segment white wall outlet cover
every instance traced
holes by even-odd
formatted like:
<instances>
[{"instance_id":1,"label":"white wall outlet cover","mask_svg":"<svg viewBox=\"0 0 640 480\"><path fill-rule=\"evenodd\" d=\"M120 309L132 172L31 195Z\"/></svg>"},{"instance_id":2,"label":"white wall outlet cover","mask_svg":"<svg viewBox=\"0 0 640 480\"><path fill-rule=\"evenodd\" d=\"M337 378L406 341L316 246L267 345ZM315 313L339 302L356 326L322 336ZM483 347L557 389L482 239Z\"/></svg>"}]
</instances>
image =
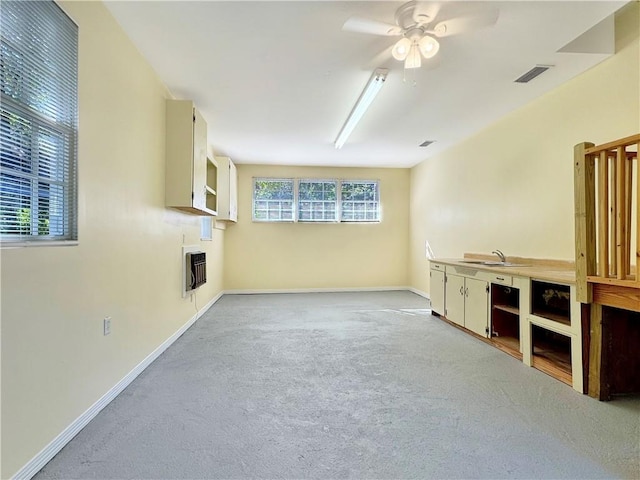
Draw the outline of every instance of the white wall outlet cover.
<instances>
[{"instance_id":1,"label":"white wall outlet cover","mask_svg":"<svg viewBox=\"0 0 640 480\"><path fill-rule=\"evenodd\" d=\"M103 321L103 335L105 336L110 334L111 332L111 317L105 317Z\"/></svg>"}]
</instances>

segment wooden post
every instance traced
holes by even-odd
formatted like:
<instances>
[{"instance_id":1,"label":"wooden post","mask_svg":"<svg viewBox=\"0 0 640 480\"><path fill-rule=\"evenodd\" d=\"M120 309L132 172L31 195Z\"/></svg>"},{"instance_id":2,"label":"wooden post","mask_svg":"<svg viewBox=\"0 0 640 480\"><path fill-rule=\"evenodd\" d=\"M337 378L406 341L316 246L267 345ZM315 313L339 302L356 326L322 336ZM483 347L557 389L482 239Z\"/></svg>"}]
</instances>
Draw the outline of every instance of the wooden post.
<instances>
[{"instance_id":1,"label":"wooden post","mask_svg":"<svg viewBox=\"0 0 640 480\"><path fill-rule=\"evenodd\" d=\"M616 239L616 253L617 275L617 279L625 279L626 275L628 259L628 254L626 248L627 229L626 221L627 217L626 210L626 202L627 198L626 193L626 160L624 152L624 147L618 147L616 159L616 181L615 204L615 215L617 224Z\"/></svg>"},{"instance_id":2,"label":"wooden post","mask_svg":"<svg viewBox=\"0 0 640 480\"><path fill-rule=\"evenodd\" d=\"M610 224L610 262L611 276L617 276L616 257L617 231L617 219L615 214L616 208L615 209L616 199L615 195L616 189L616 177L617 173L615 157L609 157L609 163L611 168L610 177L610 186L609 190L610 194L609 212Z\"/></svg>"},{"instance_id":3,"label":"wooden post","mask_svg":"<svg viewBox=\"0 0 640 480\"><path fill-rule=\"evenodd\" d=\"M626 210L625 229L626 233L625 244L626 261L625 278L629 278L631 271L631 243L632 223L631 225L633 193L632 195L633 181L633 163L632 158L627 158L625 147L621 147L623 157L625 160L625 170L626 174L625 179L625 200Z\"/></svg>"},{"instance_id":4,"label":"wooden post","mask_svg":"<svg viewBox=\"0 0 640 480\"><path fill-rule=\"evenodd\" d=\"M595 163L592 155L585 155L585 150L595 144L589 143L581 143L574 146L574 189L575 211L576 282L577 300L582 303L590 303L592 298L592 290L587 281L587 276L596 274L595 229Z\"/></svg>"},{"instance_id":5,"label":"wooden post","mask_svg":"<svg viewBox=\"0 0 640 480\"><path fill-rule=\"evenodd\" d=\"M602 304L591 304L590 321L589 356L589 365L588 392L589 396L600 399L601 389L601 372L602 350Z\"/></svg>"},{"instance_id":6,"label":"wooden post","mask_svg":"<svg viewBox=\"0 0 640 480\"><path fill-rule=\"evenodd\" d=\"M636 244L635 249L636 283L640 284L640 140L637 145L636 162L635 168L636 186Z\"/></svg>"},{"instance_id":7,"label":"wooden post","mask_svg":"<svg viewBox=\"0 0 640 480\"><path fill-rule=\"evenodd\" d=\"M598 163L598 208L599 216L597 228L598 236L598 265L599 275L605 278L609 277L609 174L609 168L607 151L602 151Z\"/></svg>"}]
</instances>

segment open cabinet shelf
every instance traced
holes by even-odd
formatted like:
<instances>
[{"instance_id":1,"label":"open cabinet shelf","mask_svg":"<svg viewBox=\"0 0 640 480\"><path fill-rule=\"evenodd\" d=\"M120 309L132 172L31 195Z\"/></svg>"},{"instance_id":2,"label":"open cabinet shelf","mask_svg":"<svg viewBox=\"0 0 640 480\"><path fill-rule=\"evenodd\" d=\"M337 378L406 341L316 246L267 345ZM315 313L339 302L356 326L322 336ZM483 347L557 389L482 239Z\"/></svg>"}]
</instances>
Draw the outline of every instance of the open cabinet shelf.
<instances>
[{"instance_id":1,"label":"open cabinet shelf","mask_svg":"<svg viewBox=\"0 0 640 480\"><path fill-rule=\"evenodd\" d=\"M207 157L206 186L206 208L217 214L218 207L217 186L218 167L216 161L210 157Z\"/></svg>"},{"instance_id":2,"label":"open cabinet shelf","mask_svg":"<svg viewBox=\"0 0 640 480\"><path fill-rule=\"evenodd\" d=\"M570 287L567 285L562 285L534 280L531 283L532 293L531 314L568 326L571 325L570 306Z\"/></svg>"},{"instance_id":3,"label":"open cabinet shelf","mask_svg":"<svg viewBox=\"0 0 640 480\"><path fill-rule=\"evenodd\" d=\"M549 330L537 325L532 325L532 366L565 383L572 385L571 337Z\"/></svg>"},{"instance_id":4,"label":"open cabinet shelf","mask_svg":"<svg viewBox=\"0 0 640 480\"><path fill-rule=\"evenodd\" d=\"M491 341L497 347L518 359L522 359L520 342L519 303L519 290L515 288L503 285L491 284Z\"/></svg>"}]
</instances>

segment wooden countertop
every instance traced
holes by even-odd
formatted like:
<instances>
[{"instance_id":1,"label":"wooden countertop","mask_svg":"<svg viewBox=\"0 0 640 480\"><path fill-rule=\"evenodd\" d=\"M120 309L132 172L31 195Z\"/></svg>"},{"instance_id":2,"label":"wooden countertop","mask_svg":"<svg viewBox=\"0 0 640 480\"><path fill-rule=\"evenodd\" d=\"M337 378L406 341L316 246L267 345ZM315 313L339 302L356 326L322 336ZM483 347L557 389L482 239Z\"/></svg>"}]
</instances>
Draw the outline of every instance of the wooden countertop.
<instances>
[{"instance_id":1,"label":"wooden countertop","mask_svg":"<svg viewBox=\"0 0 640 480\"><path fill-rule=\"evenodd\" d=\"M518 257L507 257L507 262L523 266L512 266L506 267L485 265L474 263L467 263L463 260L479 260L498 261L496 255L476 254L470 254L466 253L463 258L454 259L438 258L429 260L433 263L438 263L483 271L523 277L567 284L576 284L575 264L573 262L560 260L538 259Z\"/></svg>"}]
</instances>

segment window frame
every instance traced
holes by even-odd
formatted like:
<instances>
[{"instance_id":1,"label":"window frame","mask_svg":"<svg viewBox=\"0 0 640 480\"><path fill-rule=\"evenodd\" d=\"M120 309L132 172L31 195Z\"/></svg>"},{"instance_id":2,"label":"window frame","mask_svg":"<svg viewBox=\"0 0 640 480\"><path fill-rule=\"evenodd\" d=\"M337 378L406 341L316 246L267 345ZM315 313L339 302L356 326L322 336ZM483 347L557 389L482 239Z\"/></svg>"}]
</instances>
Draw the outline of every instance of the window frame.
<instances>
[{"instance_id":1,"label":"window frame","mask_svg":"<svg viewBox=\"0 0 640 480\"><path fill-rule=\"evenodd\" d=\"M382 216L380 194L380 183L378 180L348 179L340 182L340 223L380 223ZM345 219L343 218L345 210L343 204L346 201L342 199L343 187L345 183L375 184L375 200L348 200L353 203L360 202L370 203L374 202L378 205L375 211L376 215L375 219Z\"/></svg>"},{"instance_id":2,"label":"window frame","mask_svg":"<svg viewBox=\"0 0 640 480\"><path fill-rule=\"evenodd\" d=\"M340 180L325 178L300 178L295 179L296 183L296 222L303 223L339 223L339 210L340 202L339 198L340 192ZM301 219L300 216L302 209L300 203L303 202L312 202L315 200L300 200L300 183L335 183L335 195L336 197L333 203L335 207L334 212L334 219ZM324 202L329 202L326 200L321 200Z\"/></svg>"},{"instance_id":3,"label":"window frame","mask_svg":"<svg viewBox=\"0 0 640 480\"><path fill-rule=\"evenodd\" d=\"M294 223L297 216L297 204L296 200L297 196L297 183L294 178L278 177L253 177L252 182L252 221L262 223ZM267 218L256 218L256 183L260 181L285 182L292 182L291 219L270 219L268 216L270 210L267 208ZM260 201L277 201L281 202L287 200L257 200Z\"/></svg>"},{"instance_id":4,"label":"window frame","mask_svg":"<svg viewBox=\"0 0 640 480\"><path fill-rule=\"evenodd\" d=\"M48 2L16 2L18 6L3 12L2 25L10 27L2 35L3 60L7 61L2 80L14 78L16 83L2 83L0 90L3 124L0 130L0 138L5 144L2 171L4 181L0 193L0 211L4 217L0 223L0 248L35 246L65 246L78 244L78 177L77 172L78 148L79 86L79 30L77 24L52 0ZM11 121L24 123L24 139L31 145L27 153L13 153L9 150L18 140ZM44 67L37 70L39 81L34 82L32 67L42 61L46 47L53 52L45 58L57 66L64 66L65 74ZM65 96L53 95L43 103L34 104L33 97L36 87L48 92L65 90ZM23 43L13 40L24 31L31 33ZM10 59L18 55L22 66L13 68ZM27 210L28 222L22 228L21 210ZM46 233L40 233L42 218L46 221ZM71 106L66 110L56 110L65 104ZM55 224L49 222L57 217ZM46 193L39 192L42 187Z\"/></svg>"},{"instance_id":5,"label":"window frame","mask_svg":"<svg viewBox=\"0 0 640 480\"><path fill-rule=\"evenodd\" d=\"M382 206L380 190L380 180L346 178L346 179L303 177L290 178L280 177L253 177L252 182L252 221L258 223L291 223L314 224L377 224L382 223ZM255 218L256 204L256 181L289 181L293 182L293 202L292 206L293 216L292 220L267 219ZM336 182L336 215L335 220L325 220L299 219L300 202L299 193L299 186L301 182L307 183L320 182ZM342 193L342 187L343 183L373 183L376 187L377 219L353 219L343 220Z\"/></svg>"}]
</instances>

